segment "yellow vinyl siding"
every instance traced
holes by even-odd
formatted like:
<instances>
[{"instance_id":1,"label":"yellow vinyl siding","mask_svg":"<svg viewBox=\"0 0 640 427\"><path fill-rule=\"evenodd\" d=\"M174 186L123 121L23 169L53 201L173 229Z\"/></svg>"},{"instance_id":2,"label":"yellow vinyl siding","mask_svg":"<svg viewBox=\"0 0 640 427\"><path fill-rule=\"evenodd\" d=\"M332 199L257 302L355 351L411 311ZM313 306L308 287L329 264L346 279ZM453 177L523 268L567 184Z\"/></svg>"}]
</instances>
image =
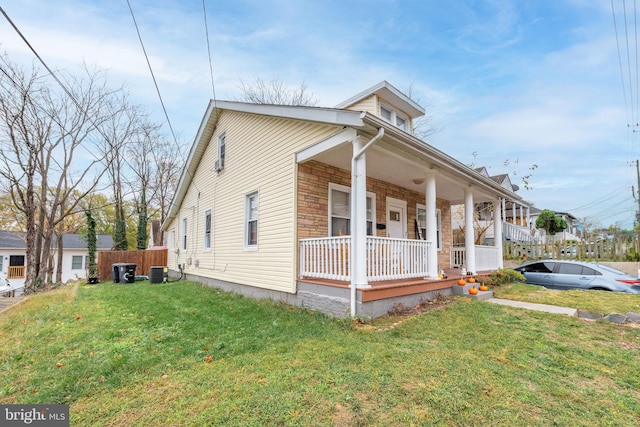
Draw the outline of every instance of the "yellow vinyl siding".
<instances>
[{"instance_id":1,"label":"yellow vinyl siding","mask_svg":"<svg viewBox=\"0 0 640 427\"><path fill-rule=\"evenodd\" d=\"M374 94L355 103L347 107L346 109L356 111L364 111L379 117L380 116L379 103L378 96Z\"/></svg>"},{"instance_id":2,"label":"yellow vinyl siding","mask_svg":"<svg viewBox=\"0 0 640 427\"><path fill-rule=\"evenodd\" d=\"M170 267L177 268L178 263L187 263L191 257L191 265L186 266L185 273L258 287L294 293L297 258L297 246L295 224L295 152L335 133L339 127L294 120L224 111L187 192L177 217L169 228L181 225L182 218L188 217L188 250L179 254L170 253ZM258 250L245 250L245 195L258 191ZM217 138L222 132L226 133L225 169L218 174L213 169L217 154ZM212 209L212 227L211 250L204 251L204 211ZM199 262L198 268L194 263L197 258Z\"/></svg>"}]
</instances>

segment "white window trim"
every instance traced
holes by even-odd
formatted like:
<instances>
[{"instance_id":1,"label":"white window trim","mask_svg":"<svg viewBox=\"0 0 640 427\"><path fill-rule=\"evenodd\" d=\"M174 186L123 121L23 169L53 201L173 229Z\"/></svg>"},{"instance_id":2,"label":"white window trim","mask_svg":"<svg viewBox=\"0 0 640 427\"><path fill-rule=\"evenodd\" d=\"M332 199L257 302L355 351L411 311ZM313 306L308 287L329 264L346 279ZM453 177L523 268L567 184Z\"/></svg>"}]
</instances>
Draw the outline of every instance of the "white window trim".
<instances>
[{"instance_id":1,"label":"white window trim","mask_svg":"<svg viewBox=\"0 0 640 427\"><path fill-rule=\"evenodd\" d=\"M205 253L211 251L212 244L213 230L213 222L212 209L208 209L204 211L203 224L203 249ZM211 217L210 218L210 223L209 238L207 243L207 216Z\"/></svg>"},{"instance_id":2,"label":"white window trim","mask_svg":"<svg viewBox=\"0 0 640 427\"><path fill-rule=\"evenodd\" d=\"M332 216L331 212L332 200L332 190L337 190L349 194L349 200L351 200L351 188L346 186L334 183L329 183L328 196L328 236L331 237L332 235ZM372 236L376 236L376 194L372 192L367 192L367 198L371 198L371 202L372 232ZM349 221L351 225L351 207L349 204Z\"/></svg>"},{"instance_id":3,"label":"white window trim","mask_svg":"<svg viewBox=\"0 0 640 427\"><path fill-rule=\"evenodd\" d=\"M187 249L188 242L187 241L188 222L187 218L183 218L182 221L182 228L180 247L182 250L186 251Z\"/></svg>"},{"instance_id":4,"label":"white window trim","mask_svg":"<svg viewBox=\"0 0 640 427\"><path fill-rule=\"evenodd\" d=\"M399 112L394 108L384 103L380 103L380 107L390 111L391 115L391 121L388 120L382 116L382 111L380 112L380 116L383 120L388 121L393 125L406 132L410 132L410 122L409 118L405 115ZM398 126L398 118L402 119L405 123L404 127Z\"/></svg>"},{"instance_id":5,"label":"white window trim","mask_svg":"<svg viewBox=\"0 0 640 427\"><path fill-rule=\"evenodd\" d=\"M441 209L436 209L437 240L436 245L438 251L442 251L442 246L441 213ZM426 216L426 206L422 204L416 204L416 219L418 215L418 210L424 210ZM426 229L426 223L425 226Z\"/></svg>"},{"instance_id":6,"label":"white window trim","mask_svg":"<svg viewBox=\"0 0 640 427\"><path fill-rule=\"evenodd\" d=\"M260 234L259 232L260 216L259 214L260 210L260 206L259 191L257 190L245 194L245 205L244 228L244 251L258 251L259 238ZM249 237L249 231L250 209L250 201L253 196L257 197L258 207L258 217L256 218L258 229L256 230L258 235L257 239L257 243L252 245L248 243Z\"/></svg>"},{"instance_id":7,"label":"white window trim","mask_svg":"<svg viewBox=\"0 0 640 427\"><path fill-rule=\"evenodd\" d=\"M171 229L170 234L169 248L174 251L176 250L176 231L175 229Z\"/></svg>"},{"instance_id":8,"label":"white window trim","mask_svg":"<svg viewBox=\"0 0 640 427\"><path fill-rule=\"evenodd\" d=\"M217 152L218 166L220 171L224 170L226 161L226 132L223 132L218 136L217 141ZM223 153L223 145L224 147L224 156Z\"/></svg>"},{"instance_id":9,"label":"white window trim","mask_svg":"<svg viewBox=\"0 0 640 427\"><path fill-rule=\"evenodd\" d=\"M71 260L71 269L74 270L82 270L83 268L83 266L84 260L82 255L72 255ZM81 262L79 268L75 268L74 265L74 260L76 257L80 257Z\"/></svg>"}]
</instances>

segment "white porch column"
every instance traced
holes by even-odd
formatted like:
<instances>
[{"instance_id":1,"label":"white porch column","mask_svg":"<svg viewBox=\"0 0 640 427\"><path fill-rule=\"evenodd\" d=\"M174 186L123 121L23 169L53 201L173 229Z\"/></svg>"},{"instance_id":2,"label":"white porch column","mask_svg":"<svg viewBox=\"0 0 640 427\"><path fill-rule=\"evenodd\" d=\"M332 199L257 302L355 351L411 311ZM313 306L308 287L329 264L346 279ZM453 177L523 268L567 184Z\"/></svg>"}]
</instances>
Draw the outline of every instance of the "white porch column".
<instances>
[{"instance_id":1,"label":"white porch column","mask_svg":"<svg viewBox=\"0 0 640 427\"><path fill-rule=\"evenodd\" d=\"M366 152L361 151L366 142L360 137L353 139L353 152L355 157L352 161L352 167L351 176L352 180L351 191L351 218L350 222L351 242L351 266L352 284L359 288L369 287L366 274L366 194ZM355 158L356 152L361 154Z\"/></svg>"},{"instance_id":2,"label":"white porch column","mask_svg":"<svg viewBox=\"0 0 640 427\"><path fill-rule=\"evenodd\" d=\"M502 228L501 209L502 205L501 201L498 197L493 203L494 213L493 211L494 219L494 244L500 254L499 259L499 268L503 268L504 265L503 260L503 247Z\"/></svg>"},{"instance_id":3,"label":"white porch column","mask_svg":"<svg viewBox=\"0 0 640 427\"><path fill-rule=\"evenodd\" d=\"M515 226L516 224L516 205L515 201L512 201L512 222Z\"/></svg>"},{"instance_id":4,"label":"white porch column","mask_svg":"<svg viewBox=\"0 0 640 427\"><path fill-rule=\"evenodd\" d=\"M465 267L467 271L472 274L476 274L475 253L475 241L474 218L474 209L473 194L470 188L465 188L464 193L465 202L464 206L465 226L465 250L466 256Z\"/></svg>"},{"instance_id":5,"label":"white porch column","mask_svg":"<svg viewBox=\"0 0 640 427\"><path fill-rule=\"evenodd\" d=\"M520 226L524 226L525 225L524 220L524 206L522 205L520 205Z\"/></svg>"},{"instance_id":6,"label":"white porch column","mask_svg":"<svg viewBox=\"0 0 640 427\"><path fill-rule=\"evenodd\" d=\"M434 172L428 172L426 175L425 200L426 228L426 240L431 242L431 247L428 253L427 265L429 270L429 278L437 278L439 273L438 269L437 238L437 223L436 200L436 177Z\"/></svg>"},{"instance_id":7,"label":"white porch column","mask_svg":"<svg viewBox=\"0 0 640 427\"><path fill-rule=\"evenodd\" d=\"M502 200L502 212L503 216L502 218L505 222L506 220L506 211L507 213L506 206L506 200L504 197Z\"/></svg>"},{"instance_id":8,"label":"white porch column","mask_svg":"<svg viewBox=\"0 0 640 427\"><path fill-rule=\"evenodd\" d=\"M526 226L529 228L531 228L530 225L531 220L530 215L530 206L527 206L526 211Z\"/></svg>"}]
</instances>

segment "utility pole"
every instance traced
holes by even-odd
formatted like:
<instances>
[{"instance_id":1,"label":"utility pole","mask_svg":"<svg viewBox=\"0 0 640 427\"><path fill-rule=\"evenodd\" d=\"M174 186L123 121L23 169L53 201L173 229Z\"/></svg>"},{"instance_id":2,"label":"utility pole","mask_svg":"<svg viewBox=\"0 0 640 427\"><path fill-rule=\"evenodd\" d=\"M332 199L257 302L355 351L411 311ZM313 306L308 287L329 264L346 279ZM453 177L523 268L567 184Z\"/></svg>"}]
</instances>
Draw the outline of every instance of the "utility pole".
<instances>
[{"instance_id":1,"label":"utility pole","mask_svg":"<svg viewBox=\"0 0 640 427\"><path fill-rule=\"evenodd\" d=\"M636 224L640 224L640 161L636 160L637 181L638 183L638 194L636 194L636 192L633 186L632 187L632 191L634 199L638 205L638 209L636 212Z\"/></svg>"}]
</instances>

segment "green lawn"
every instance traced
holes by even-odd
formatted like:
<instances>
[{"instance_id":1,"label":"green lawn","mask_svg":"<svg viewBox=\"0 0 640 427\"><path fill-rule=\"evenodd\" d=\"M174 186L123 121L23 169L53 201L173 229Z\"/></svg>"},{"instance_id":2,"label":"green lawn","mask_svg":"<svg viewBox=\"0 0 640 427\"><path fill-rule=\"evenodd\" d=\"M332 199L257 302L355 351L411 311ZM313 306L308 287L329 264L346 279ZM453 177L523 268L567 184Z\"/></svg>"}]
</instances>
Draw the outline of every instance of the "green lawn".
<instances>
[{"instance_id":1,"label":"green lawn","mask_svg":"<svg viewBox=\"0 0 640 427\"><path fill-rule=\"evenodd\" d=\"M622 293L602 291L572 290L550 290L540 286L531 285L520 283L515 283L510 285L493 288L494 296L501 298L582 309L600 313L604 315L615 313L624 314L628 312L640 313L640 295L635 295Z\"/></svg>"},{"instance_id":2,"label":"green lawn","mask_svg":"<svg viewBox=\"0 0 640 427\"><path fill-rule=\"evenodd\" d=\"M0 403L70 403L73 426L247 425L356 426L442 425L449 426L591 426L600 425L633 426L640 425L640 328L521 310L463 298L416 316L361 325L270 302L261 302L183 282L172 284L119 284L81 285L76 295L70 287L34 297L0 315L0 364L1 368Z\"/></svg>"}]
</instances>

